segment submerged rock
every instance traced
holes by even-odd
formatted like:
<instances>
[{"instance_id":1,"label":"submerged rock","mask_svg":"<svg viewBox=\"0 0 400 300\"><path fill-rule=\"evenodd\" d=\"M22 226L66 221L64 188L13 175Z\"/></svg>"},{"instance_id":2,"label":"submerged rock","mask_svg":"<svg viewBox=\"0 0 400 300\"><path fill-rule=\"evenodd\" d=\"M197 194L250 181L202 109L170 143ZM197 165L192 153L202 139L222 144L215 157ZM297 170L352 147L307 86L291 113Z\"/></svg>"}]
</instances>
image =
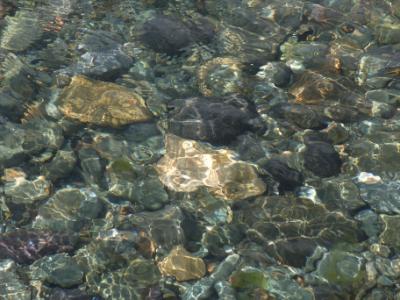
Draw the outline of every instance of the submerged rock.
<instances>
[{"instance_id":1,"label":"submerged rock","mask_svg":"<svg viewBox=\"0 0 400 300\"><path fill-rule=\"evenodd\" d=\"M8 16L6 18L7 22L7 26L2 35L0 44L1 48L13 51L23 51L27 49L42 36L43 31L41 26L40 21L38 14L33 11L20 9L14 17Z\"/></svg>"},{"instance_id":2,"label":"submerged rock","mask_svg":"<svg viewBox=\"0 0 400 300\"><path fill-rule=\"evenodd\" d=\"M79 58L75 65L69 68L76 74L81 74L94 77L107 79L116 77L124 71L128 69L132 63L132 58L123 52L122 47L122 39L116 34L106 31L99 30L95 31L88 31L80 42L77 47L80 52L85 52Z\"/></svg>"},{"instance_id":3,"label":"submerged rock","mask_svg":"<svg viewBox=\"0 0 400 300\"><path fill-rule=\"evenodd\" d=\"M103 126L118 127L137 122L141 122L149 120L152 116L150 112L147 108L143 98L128 88L112 83L92 80L82 76L74 76L69 86L66 87L59 96L58 100L60 107L60 111L67 117L85 123Z\"/></svg>"},{"instance_id":4,"label":"submerged rock","mask_svg":"<svg viewBox=\"0 0 400 300\"><path fill-rule=\"evenodd\" d=\"M258 177L255 166L235 158L235 153L229 150L225 149L216 150L209 146L192 140L186 140L173 135L167 135L165 144L167 153L157 164L156 169L159 173L160 179L168 188L179 192L192 192L196 190L201 186L206 186L212 194L227 200L238 200L262 194L266 191L266 186L262 180Z\"/></svg>"},{"instance_id":5,"label":"submerged rock","mask_svg":"<svg viewBox=\"0 0 400 300\"><path fill-rule=\"evenodd\" d=\"M38 231L19 229L10 232L4 233L0 235L0 259L4 259L9 258L20 264L29 264L38 259L44 256L62 252L71 252L77 240L72 234L54 233L43 231Z\"/></svg>"},{"instance_id":6,"label":"submerged rock","mask_svg":"<svg viewBox=\"0 0 400 300\"><path fill-rule=\"evenodd\" d=\"M43 200L49 197L50 193L51 184L42 175L33 180L27 180L25 177L21 176L20 177L16 177L11 180L6 182L4 188L4 192L6 196L10 198L10 201L14 204L33 204L38 201Z\"/></svg>"},{"instance_id":7,"label":"submerged rock","mask_svg":"<svg viewBox=\"0 0 400 300\"><path fill-rule=\"evenodd\" d=\"M40 208L37 216L34 221L33 226L36 228L52 230L64 232L69 230L74 231L78 230L84 226L88 222L97 217L100 213L102 209L102 205L96 194L93 190L87 188L81 189L68 187L59 190L44 204Z\"/></svg>"},{"instance_id":8,"label":"submerged rock","mask_svg":"<svg viewBox=\"0 0 400 300\"><path fill-rule=\"evenodd\" d=\"M158 265L161 273L168 276L173 276L179 281L184 281L201 278L205 275L206 271L205 264L202 259L193 256L186 250L181 246L177 246L170 252L168 256L163 259Z\"/></svg>"},{"instance_id":9,"label":"submerged rock","mask_svg":"<svg viewBox=\"0 0 400 300\"><path fill-rule=\"evenodd\" d=\"M160 275L158 269L151 261L139 258L138 258L131 261L127 267L107 273L102 272L91 287L89 288L106 299L144 299L146 294L147 296L152 286L154 286L160 279Z\"/></svg>"},{"instance_id":10,"label":"submerged rock","mask_svg":"<svg viewBox=\"0 0 400 300\"><path fill-rule=\"evenodd\" d=\"M36 261L30 266L31 274L30 273L31 280L38 280L61 287L65 288L69 288L81 284L83 280L84 273L82 270L77 264L74 259L66 254L54 254L56 255L48 256L44 257Z\"/></svg>"},{"instance_id":11,"label":"submerged rock","mask_svg":"<svg viewBox=\"0 0 400 300\"><path fill-rule=\"evenodd\" d=\"M339 155L331 144L321 141L313 141L306 144L306 149L304 153L304 165L307 169L311 171L316 175L322 177L329 177L338 175L341 171L342 162Z\"/></svg>"},{"instance_id":12,"label":"submerged rock","mask_svg":"<svg viewBox=\"0 0 400 300\"><path fill-rule=\"evenodd\" d=\"M400 216L398 215L393 216L385 215L381 215L380 217L384 224L384 229L380 236L380 240L382 243L394 248L395 250L399 251L400 249L400 238L399 234L400 228Z\"/></svg>"},{"instance_id":13,"label":"submerged rock","mask_svg":"<svg viewBox=\"0 0 400 300\"><path fill-rule=\"evenodd\" d=\"M279 182L280 186L279 186L281 190L292 190L302 185L304 180L303 175L298 171L294 169L289 167L284 161L278 158L272 158L262 165L272 176L275 180Z\"/></svg>"},{"instance_id":14,"label":"submerged rock","mask_svg":"<svg viewBox=\"0 0 400 300\"><path fill-rule=\"evenodd\" d=\"M267 254L275 258L282 263L296 267L300 267L304 266L307 257L311 255L314 249L319 245L327 247L332 247L341 242L356 243L366 239L366 238L358 223L351 219L346 217L342 213L335 211L330 211L323 205L306 198L297 198L289 196L279 196L274 197L259 197L251 204L234 214L233 222L239 220L248 226L247 233L247 238L265 247Z\"/></svg>"},{"instance_id":15,"label":"submerged rock","mask_svg":"<svg viewBox=\"0 0 400 300\"><path fill-rule=\"evenodd\" d=\"M243 68L243 64L235 58L231 57L216 57L200 66L198 70L197 75L199 90L204 96L214 96L218 97L234 93L241 94L245 91L245 82L242 70Z\"/></svg>"},{"instance_id":16,"label":"submerged rock","mask_svg":"<svg viewBox=\"0 0 400 300\"><path fill-rule=\"evenodd\" d=\"M365 279L364 260L362 257L356 255L351 253L338 250L334 250L326 254L318 264L317 268L316 273L324 278L329 282L335 284L339 284L343 286L350 286L354 288L360 287Z\"/></svg>"},{"instance_id":17,"label":"submerged rock","mask_svg":"<svg viewBox=\"0 0 400 300\"><path fill-rule=\"evenodd\" d=\"M0 287L0 298L12 300L31 300L33 297L32 288L24 283L22 279L17 272L17 265L12 260L7 259L0 261L0 278L1 282Z\"/></svg>"},{"instance_id":18,"label":"submerged rock","mask_svg":"<svg viewBox=\"0 0 400 300\"><path fill-rule=\"evenodd\" d=\"M250 121L256 116L248 110L248 104L244 99L229 97L223 99L205 98L196 97L174 102L175 108L170 114L171 116L168 123L168 130L174 134L185 138L209 142L215 144L222 144L230 142L243 132L251 128Z\"/></svg>"},{"instance_id":19,"label":"submerged rock","mask_svg":"<svg viewBox=\"0 0 400 300\"><path fill-rule=\"evenodd\" d=\"M214 34L212 25L204 19L196 20L198 24L192 21L191 26L182 22L180 19L172 16L158 15L144 23L141 30L142 32L140 38L147 46L157 52L165 53L169 55L176 55L181 53L194 42L206 42L210 40Z\"/></svg>"}]
</instances>

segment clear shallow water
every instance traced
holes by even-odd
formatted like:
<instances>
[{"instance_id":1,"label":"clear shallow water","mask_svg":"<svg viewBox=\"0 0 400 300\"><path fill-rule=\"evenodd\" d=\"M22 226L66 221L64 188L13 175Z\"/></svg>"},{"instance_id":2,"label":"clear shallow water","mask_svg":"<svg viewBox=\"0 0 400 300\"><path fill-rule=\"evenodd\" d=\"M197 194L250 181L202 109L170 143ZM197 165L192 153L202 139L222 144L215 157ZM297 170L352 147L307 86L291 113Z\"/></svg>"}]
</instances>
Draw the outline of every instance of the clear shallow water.
<instances>
[{"instance_id":1,"label":"clear shallow water","mask_svg":"<svg viewBox=\"0 0 400 300\"><path fill-rule=\"evenodd\" d=\"M1 298L9 299L399 299L400 251L399 145L400 63L400 3L396 1L343 0L339 1L133 1L47 0L43 1L0 1L0 115L1 217L0 254Z\"/></svg>"}]
</instances>

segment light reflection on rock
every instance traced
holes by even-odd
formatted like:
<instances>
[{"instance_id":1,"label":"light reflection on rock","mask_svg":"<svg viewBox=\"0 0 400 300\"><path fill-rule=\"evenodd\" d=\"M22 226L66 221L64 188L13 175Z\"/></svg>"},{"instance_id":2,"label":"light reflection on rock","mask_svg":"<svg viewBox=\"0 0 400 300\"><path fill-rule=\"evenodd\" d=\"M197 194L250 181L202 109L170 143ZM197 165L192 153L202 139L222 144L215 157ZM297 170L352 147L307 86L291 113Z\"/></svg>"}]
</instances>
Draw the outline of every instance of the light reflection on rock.
<instances>
[{"instance_id":1,"label":"light reflection on rock","mask_svg":"<svg viewBox=\"0 0 400 300\"><path fill-rule=\"evenodd\" d=\"M196 190L201 186L206 186L212 194L227 200L237 200L259 195L264 193L266 189L266 185L258 176L255 166L245 162L235 159L235 152L225 149L215 149L210 146L191 140L182 139L173 135L166 135L166 147L167 153L157 164L156 168L164 185L173 190L180 192L192 192Z\"/></svg>"},{"instance_id":2,"label":"light reflection on rock","mask_svg":"<svg viewBox=\"0 0 400 300\"><path fill-rule=\"evenodd\" d=\"M186 250L181 246L177 246L172 250L168 256L161 261L158 265L160 272L166 275L173 276L179 281L183 281L202 278L205 274L206 271L205 264L202 259L193 256Z\"/></svg>"},{"instance_id":3,"label":"light reflection on rock","mask_svg":"<svg viewBox=\"0 0 400 300\"><path fill-rule=\"evenodd\" d=\"M69 118L85 123L89 123L104 126L117 127L131 123L147 121L151 118L151 113L147 108L142 97L129 89L122 86L117 85L113 83L91 80L83 76L74 76L69 86L66 87L59 96L60 108L61 112Z\"/></svg>"}]
</instances>

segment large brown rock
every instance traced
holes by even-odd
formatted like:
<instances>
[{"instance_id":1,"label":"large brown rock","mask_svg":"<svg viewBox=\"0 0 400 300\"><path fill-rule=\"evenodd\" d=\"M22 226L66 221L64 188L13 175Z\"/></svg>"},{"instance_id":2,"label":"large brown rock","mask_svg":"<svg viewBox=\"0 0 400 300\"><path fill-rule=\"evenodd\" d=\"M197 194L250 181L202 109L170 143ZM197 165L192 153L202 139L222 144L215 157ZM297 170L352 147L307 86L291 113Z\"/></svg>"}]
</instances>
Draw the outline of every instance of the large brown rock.
<instances>
[{"instance_id":1,"label":"large brown rock","mask_svg":"<svg viewBox=\"0 0 400 300\"><path fill-rule=\"evenodd\" d=\"M157 164L156 169L160 176L162 183L170 189L180 192L191 192L196 190L201 186L205 186L214 195L227 200L237 200L259 195L264 193L266 189L266 185L258 176L255 165L242 161L236 159L233 151L225 149L215 149L208 145L192 140L183 139L173 135L166 135L166 154Z\"/></svg>"},{"instance_id":2,"label":"large brown rock","mask_svg":"<svg viewBox=\"0 0 400 300\"><path fill-rule=\"evenodd\" d=\"M58 99L59 107L60 111L67 117L84 123L88 123L102 126L117 127L132 123L141 122L149 120L152 116L145 103L144 99L139 95L128 88L113 83L93 80L83 76L79 75L73 77L70 84L62 91Z\"/></svg>"}]
</instances>

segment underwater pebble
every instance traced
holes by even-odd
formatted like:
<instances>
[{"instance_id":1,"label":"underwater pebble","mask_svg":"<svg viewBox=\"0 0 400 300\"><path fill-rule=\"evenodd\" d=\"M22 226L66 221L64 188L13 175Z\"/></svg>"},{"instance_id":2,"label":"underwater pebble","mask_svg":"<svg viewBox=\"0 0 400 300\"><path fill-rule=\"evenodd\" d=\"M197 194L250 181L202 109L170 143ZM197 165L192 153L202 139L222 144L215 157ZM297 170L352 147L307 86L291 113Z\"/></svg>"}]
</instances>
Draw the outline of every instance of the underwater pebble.
<instances>
[{"instance_id":1,"label":"underwater pebble","mask_svg":"<svg viewBox=\"0 0 400 300\"><path fill-rule=\"evenodd\" d=\"M158 162L156 169L160 176L160 181L170 189L183 192L191 192L196 190L201 186L206 186L212 194L227 200L238 200L262 194L267 189L264 183L257 175L256 168L252 165L235 159L235 155L232 151L224 149L216 150L211 147L192 140L185 140L173 135L167 135L165 143L167 152L165 156Z\"/></svg>"},{"instance_id":2,"label":"underwater pebble","mask_svg":"<svg viewBox=\"0 0 400 300\"><path fill-rule=\"evenodd\" d=\"M184 281L202 278L206 274L205 264L201 258L194 257L186 250L181 246L176 246L158 265L161 273L168 276L173 276L179 281Z\"/></svg>"}]
</instances>

